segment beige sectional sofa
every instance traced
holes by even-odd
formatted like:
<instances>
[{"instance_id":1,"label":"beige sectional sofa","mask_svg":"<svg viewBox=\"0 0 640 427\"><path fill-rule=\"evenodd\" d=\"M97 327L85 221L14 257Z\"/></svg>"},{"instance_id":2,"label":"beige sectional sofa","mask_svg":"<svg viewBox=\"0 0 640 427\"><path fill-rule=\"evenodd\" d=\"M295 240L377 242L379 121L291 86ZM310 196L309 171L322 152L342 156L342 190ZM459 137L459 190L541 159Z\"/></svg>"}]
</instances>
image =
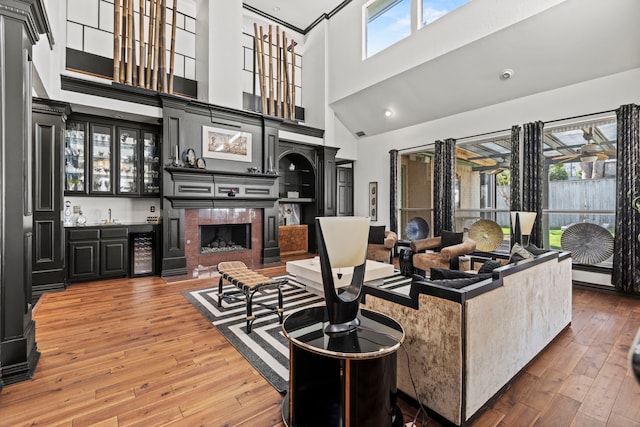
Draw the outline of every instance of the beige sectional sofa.
<instances>
[{"instance_id":1,"label":"beige sectional sofa","mask_svg":"<svg viewBox=\"0 0 640 427\"><path fill-rule=\"evenodd\" d=\"M457 425L466 425L494 397L542 350L571 322L572 298L571 259L568 253L550 252L530 259L494 269L493 277L458 290L425 282L412 282L409 294L367 286L363 304L366 308L384 313L399 321L405 329L406 337L404 346L408 354L411 374L415 382L415 392L411 382L407 360L402 350L398 356L398 388L447 420Z\"/></svg>"}]
</instances>

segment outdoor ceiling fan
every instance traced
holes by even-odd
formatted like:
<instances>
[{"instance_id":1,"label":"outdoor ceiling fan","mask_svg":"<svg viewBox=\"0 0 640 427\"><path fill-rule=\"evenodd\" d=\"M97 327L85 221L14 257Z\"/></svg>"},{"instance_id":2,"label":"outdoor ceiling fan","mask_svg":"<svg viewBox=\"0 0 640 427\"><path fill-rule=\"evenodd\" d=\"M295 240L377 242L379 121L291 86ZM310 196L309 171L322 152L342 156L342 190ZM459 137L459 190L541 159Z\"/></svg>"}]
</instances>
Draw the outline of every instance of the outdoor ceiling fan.
<instances>
[{"instance_id":1,"label":"outdoor ceiling fan","mask_svg":"<svg viewBox=\"0 0 640 427\"><path fill-rule=\"evenodd\" d=\"M578 158L583 162L592 162L598 160L605 160L609 159L609 156L614 156L617 154L615 150L603 150L601 146L594 142L593 133L593 127L590 127L588 130L584 129L583 134L586 143L581 146L576 153L554 157L553 160L559 160L562 162L566 162Z\"/></svg>"}]
</instances>

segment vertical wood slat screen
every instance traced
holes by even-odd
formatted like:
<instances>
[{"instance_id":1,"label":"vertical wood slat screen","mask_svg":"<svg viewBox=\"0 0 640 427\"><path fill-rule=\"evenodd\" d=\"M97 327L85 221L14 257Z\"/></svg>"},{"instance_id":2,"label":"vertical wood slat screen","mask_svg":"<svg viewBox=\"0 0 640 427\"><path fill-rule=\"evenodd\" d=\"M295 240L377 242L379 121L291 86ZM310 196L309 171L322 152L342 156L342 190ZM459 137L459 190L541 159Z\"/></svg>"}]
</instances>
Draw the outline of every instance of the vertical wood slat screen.
<instances>
[{"instance_id":1,"label":"vertical wood slat screen","mask_svg":"<svg viewBox=\"0 0 640 427\"><path fill-rule=\"evenodd\" d=\"M295 47L297 43L292 39L288 39L285 31L281 32L278 25L275 29L275 41L272 25L269 25L266 32L263 27L254 23L254 33L256 61L257 66L261 101L261 108L263 114L295 120L295 110L296 60ZM276 73L274 83L274 68ZM275 43L275 56L273 49Z\"/></svg>"},{"instance_id":2,"label":"vertical wood slat screen","mask_svg":"<svg viewBox=\"0 0 640 427\"><path fill-rule=\"evenodd\" d=\"M177 0L173 0L171 35L169 75L167 77L166 50L166 16L167 0L150 0L149 7L149 21L147 29L147 45L145 53L144 7L146 0L139 0L138 7L138 20L135 19L135 0L114 0L113 82L136 86L161 92L174 93L173 84L174 76ZM139 49L136 53L135 44L137 40L139 44ZM136 40L136 27L138 36Z\"/></svg>"}]
</instances>

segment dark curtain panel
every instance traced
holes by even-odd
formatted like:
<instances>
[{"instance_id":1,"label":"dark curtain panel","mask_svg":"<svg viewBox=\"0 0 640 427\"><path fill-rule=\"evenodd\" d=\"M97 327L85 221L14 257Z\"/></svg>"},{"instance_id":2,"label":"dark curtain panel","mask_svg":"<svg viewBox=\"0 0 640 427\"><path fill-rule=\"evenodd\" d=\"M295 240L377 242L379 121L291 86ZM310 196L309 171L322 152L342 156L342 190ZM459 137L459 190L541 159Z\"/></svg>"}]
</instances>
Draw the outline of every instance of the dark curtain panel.
<instances>
[{"instance_id":1,"label":"dark curtain panel","mask_svg":"<svg viewBox=\"0 0 640 427\"><path fill-rule=\"evenodd\" d=\"M520 134L521 128L518 124L511 127L511 154L510 177L510 210L515 211L519 211L521 210L520 171Z\"/></svg>"},{"instance_id":2,"label":"dark curtain panel","mask_svg":"<svg viewBox=\"0 0 640 427\"><path fill-rule=\"evenodd\" d=\"M614 246L612 282L617 289L627 293L640 293L640 260L639 253L640 213L633 208L632 201L640 195L640 123L639 106L635 104L622 105L617 111L617 149L616 216Z\"/></svg>"},{"instance_id":3,"label":"dark curtain panel","mask_svg":"<svg viewBox=\"0 0 640 427\"><path fill-rule=\"evenodd\" d=\"M543 136L544 124L541 120L533 123L528 123L523 126L523 137L522 194L521 205L523 211L536 212L537 216L529 241L530 243L539 247L543 247L542 219L543 203L542 195L543 183L543 167L544 163L543 152Z\"/></svg>"},{"instance_id":4,"label":"dark curtain panel","mask_svg":"<svg viewBox=\"0 0 640 427\"><path fill-rule=\"evenodd\" d=\"M454 230L455 200L455 139L447 139L444 141L436 141L435 146L434 169L434 198L433 202L434 214L434 225L433 223L434 236L439 236L442 230Z\"/></svg>"},{"instance_id":5,"label":"dark curtain panel","mask_svg":"<svg viewBox=\"0 0 640 427\"><path fill-rule=\"evenodd\" d=\"M398 181L398 150L393 149L389 151L390 155L390 224L389 229L394 232L398 233Z\"/></svg>"},{"instance_id":6,"label":"dark curtain panel","mask_svg":"<svg viewBox=\"0 0 640 427\"><path fill-rule=\"evenodd\" d=\"M442 179L443 173L442 166L443 148L444 142L438 139L435 143L433 173L434 186L433 195L433 236L435 237L440 235L440 231L442 228L443 222L442 213L443 209L442 207L443 203L442 196L443 189L442 188Z\"/></svg>"}]
</instances>

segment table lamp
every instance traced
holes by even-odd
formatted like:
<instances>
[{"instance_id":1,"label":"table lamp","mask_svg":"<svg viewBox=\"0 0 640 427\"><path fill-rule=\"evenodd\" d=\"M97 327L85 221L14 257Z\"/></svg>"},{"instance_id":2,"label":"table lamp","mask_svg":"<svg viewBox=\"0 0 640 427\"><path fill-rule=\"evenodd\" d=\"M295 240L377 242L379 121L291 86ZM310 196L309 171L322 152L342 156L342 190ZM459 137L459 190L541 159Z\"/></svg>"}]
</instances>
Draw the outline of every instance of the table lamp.
<instances>
[{"instance_id":1,"label":"table lamp","mask_svg":"<svg viewBox=\"0 0 640 427\"><path fill-rule=\"evenodd\" d=\"M514 211L510 211L511 219L512 238L512 247L514 243L519 243L525 247L529 245L529 241L537 215L537 212ZM526 244L523 240L526 235Z\"/></svg>"},{"instance_id":2,"label":"table lamp","mask_svg":"<svg viewBox=\"0 0 640 427\"><path fill-rule=\"evenodd\" d=\"M327 307L329 324L325 329L325 333L347 333L357 328L360 322L357 318L364 280L370 219L365 217L316 217L316 228L319 254L325 300ZM354 268L350 284L337 290L334 283L334 272L341 279L340 268Z\"/></svg>"}]
</instances>

